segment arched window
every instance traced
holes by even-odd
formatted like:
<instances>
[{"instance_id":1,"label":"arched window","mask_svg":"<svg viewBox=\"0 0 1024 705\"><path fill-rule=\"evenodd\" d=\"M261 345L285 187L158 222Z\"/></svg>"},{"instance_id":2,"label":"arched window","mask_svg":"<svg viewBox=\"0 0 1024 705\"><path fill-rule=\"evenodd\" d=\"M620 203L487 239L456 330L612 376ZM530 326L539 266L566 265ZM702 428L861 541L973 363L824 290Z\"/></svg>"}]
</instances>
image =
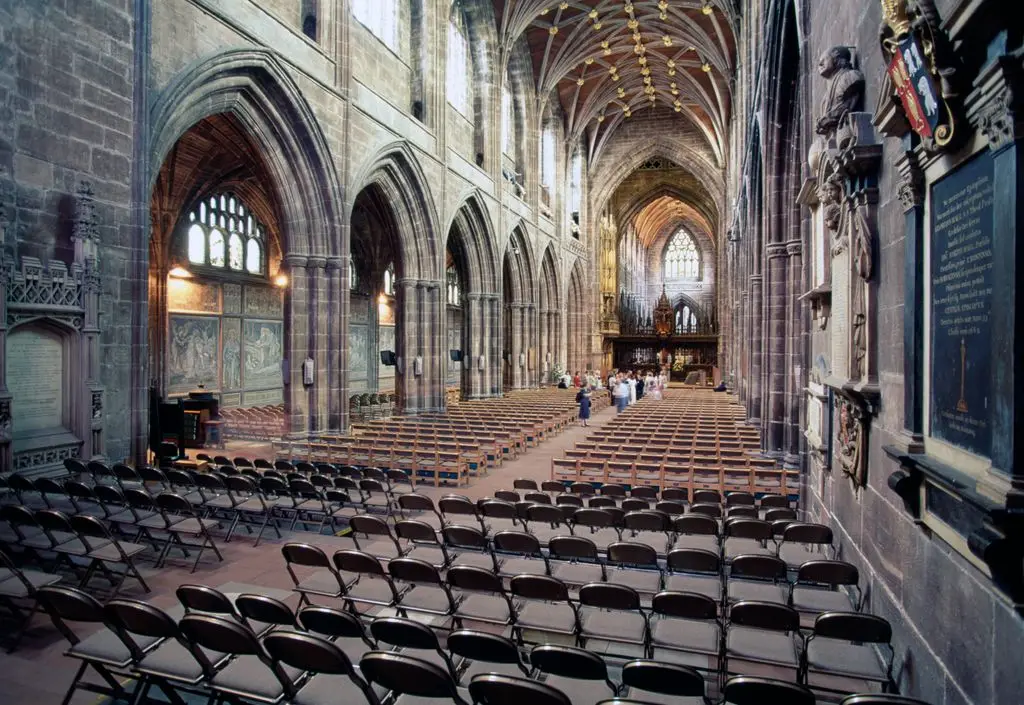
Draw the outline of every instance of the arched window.
<instances>
[{"instance_id":1,"label":"arched window","mask_svg":"<svg viewBox=\"0 0 1024 705\"><path fill-rule=\"evenodd\" d=\"M454 264L450 264L446 270L447 304L457 306L461 305L461 284L457 270Z\"/></svg>"},{"instance_id":2,"label":"arched window","mask_svg":"<svg viewBox=\"0 0 1024 705\"><path fill-rule=\"evenodd\" d=\"M692 333L697 331L697 318L695 313L690 308L688 304L677 308L675 312L675 329L676 333Z\"/></svg>"},{"instance_id":3,"label":"arched window","mask_svg":"<svg viewBox=\"0 0 1024 705\"><path fill-rule=\"evenodd\" d=\"M686 231L681 229L674 236L666 249L664 259L664 278L699 278L699 271L700 255L692 238Z\"/></svg>"},{"instance_id":4,"label":"arched window","mask_svg":"<svg viewBox=\"0 0 1024 705\"><path fill-rule=\"evenodd\" d=\"M555 165L556 161L555 146L555 133L552 126L546 125L543 131L541 141L541 184L551 190L555 177Z\"/></svg>"},{"instance_id":5,"label":"arched window","mask_svg":"<svg viewBox=\"0 0 1024 705\"><path fill-rule=\"evenodd\" d=\"M398 0L352 0L352 8L353 16L382 41L392 49L396 49L398 45Z\"/></svg>"},{"instance_id":6,"label":"arched window","mask_svg":"<svg viewBox=\"0 0 1024 705\"><path fill-rule=\"evenodd\" d=\"M570 214L578 214L581 208L582 198L583 166L583 161L580 149L577 147L573 152L570 169L570 195L569 202Z\"/></svg>"},{"instance_id":7,"label":"arched window","mask_svg":"<svg viewBox=\"0 0 1024 705\"><path fill-rule=\"evenodd\" d=\"M394 296L395 292L395 284L396 284L394 263L389 263L384 273L383 284L383 293L389 296Z\"/></svg>"},{"instance_id":8,"label":"arched window","mask_svg":"<svg viewBox=\"0 0 1024 705\"><path fill-rule=\"evenodd\" d=\"M189 225L187 233L187 252L189 263L255 275L265 274L266 239L264 226L256 220L241 201L231 192L203 199L189 214Z\"/></svg>"},{"instance_id":9,"label":"arched window","mask_svg":"<svg viewBox=\"0 0 1024 705\"><path fill-rule=\"evenodd\" d=\"M318 21L317 0L302 0L302 30L303 34L313 41L318 43Z\"/></svg>"},{"instance_id":10,"label":"arched window","mask_svg":"<svg viewBox=\"0 0 1024 705\"><path fill-rule=\"evenodd\" d=\"M357 272L354 262L350 260L348 267L348 270L350 282L350 291L357 291L359 284Z\"/></svg>"},{"instance_id":11,"label":"arched window","mask_svg":"<svg viewBox=\"0 0 1024 705\"><path fill-rule=\"evenodd\" d=\"M502 146L505 153L514 156L515 130L512 84L507 72L503 83L502 98L502 121L501 125L502 133Z\"/></svg>"},{"instance_id":12,"label":"arched window","mask_svg":"<svg viewBox=\"0 0 1024 705\"><path fill-rule=\"evenodd\" d=\"M452 5L449 21L448 34L447 74L447 98L454 108L467 117L470 115L470 90L472 71L469 37L466 18L460 0L455 0Z\"/></svg>"}]
</instances>

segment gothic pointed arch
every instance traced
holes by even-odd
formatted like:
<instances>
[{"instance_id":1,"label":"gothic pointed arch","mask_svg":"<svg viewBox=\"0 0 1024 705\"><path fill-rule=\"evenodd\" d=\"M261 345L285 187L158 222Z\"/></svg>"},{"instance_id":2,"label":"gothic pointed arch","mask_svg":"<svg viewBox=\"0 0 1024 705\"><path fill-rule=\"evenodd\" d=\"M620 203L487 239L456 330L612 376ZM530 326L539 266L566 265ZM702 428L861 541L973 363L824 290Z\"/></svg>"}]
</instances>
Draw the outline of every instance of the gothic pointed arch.
<instances>
[{"instance_id":1,"label":"gothic pointed arch","mask_svg":"<svg viewBox=\"0 0 1024 705\"><path fill-rule=\"evenodd\" d=\"M152 108L149 183L152 190L164 161L180 137L195 124L212 115L229 114L237 119L265 159L283 213L285 253L339 255L343 245L339 226L342 221L343 205L341 186L325 136L311 108L295 82L272 51L265 49L247 48L225 50L195 63L182 72L161 94Z\"/></svg>"}]
</instances>

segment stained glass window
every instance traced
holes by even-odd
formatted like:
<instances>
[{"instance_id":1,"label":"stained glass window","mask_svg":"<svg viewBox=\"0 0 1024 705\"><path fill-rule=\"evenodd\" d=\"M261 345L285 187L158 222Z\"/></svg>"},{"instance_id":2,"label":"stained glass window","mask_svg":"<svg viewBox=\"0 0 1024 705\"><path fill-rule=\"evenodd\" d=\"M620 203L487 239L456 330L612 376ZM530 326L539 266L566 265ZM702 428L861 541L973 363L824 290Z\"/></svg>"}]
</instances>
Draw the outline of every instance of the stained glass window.
<instances>
[{"instance_id":1,"label":"stained glass window","mask_svg":"<svg viewBox=\"0 0 1024 705\"><path fill-rule=\"evenodd\" d=\"M394 264L390 263L387 267L384 274L384 292L386 295L393 296L395 292L395 273Z\"/></svg>"},{"instance_id":2,"label":"stained glass window","mask_svg":"<svg viewBox=\"0 0 1024 705\"><path fill-rule=\"evenodd\" d=\"M247 210L235 194L226 193L211 197L199 203L188 216L187 246L188 258L190 263L258 275L265 274L265 232L263 227Z\"/></svg>"},{"instance_id":3,"label":"stained glass window","mask_svg":"<svg viewBox=\"0 0 1024 705\"><path fill-rule=\"evenodd\" d=\"M358 282L357 271L354 262L350 261L348 267L350 283L350 291L356 291L358 288Z\"/></svg>"},{"instance_id":4,"label":"stained glass window","mask_svg":"<svg viewBox=\"0 0 1024 705\"><path fill-rule=\"evenodd\" d=\"M699 253L691 236L684 230L679 230L670 242L665 252L664 261L664 277L669 278L690 278L695 279L699 277Z\"/></svg>"}]
</instances>

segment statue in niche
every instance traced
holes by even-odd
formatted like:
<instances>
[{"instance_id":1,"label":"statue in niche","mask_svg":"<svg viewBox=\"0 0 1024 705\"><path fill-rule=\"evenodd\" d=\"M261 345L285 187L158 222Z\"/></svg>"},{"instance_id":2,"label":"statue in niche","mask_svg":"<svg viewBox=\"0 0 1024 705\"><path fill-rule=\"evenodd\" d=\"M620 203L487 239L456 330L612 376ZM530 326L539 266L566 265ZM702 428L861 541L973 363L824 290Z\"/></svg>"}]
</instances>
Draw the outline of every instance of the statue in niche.
<instances>
[{"instance_id":1,"label":"statue in niche","mask_svg":"<svg viewBox=\"0 0 1024 705\"><path fill-rule=\"evenodd\" d=\"M828 89L822 103L819 117L816 124L816 133L827 137L833 135L842 119L849 113L860 110L863 102L865 83L864 75L854 67L852 54L848 47L836 46L825 52L819 60L818 69L820 75L829 82Z\"/></svg>"},{"instance_id":2,"label":"statue in niche","mask_svg":"<svg viewBox=\"0 0 1024 705\"><path fill-rule=\"evenodd\" d=\"M843 214L842 202L843 198L843 185L841 176L837 171L833 171L820 180L819 197L823 211L823 218L825 226L832 233L832 253L837 254L845 248L845 236L841 226ZM831 166L831 162L822 162L827 164Z\"/></svg>"},{"instance_id":3,"label":"statue in niche","mask_svg":"<svg viewBox=\"0 0 1024 705\"><path fill-rule=\"evenodd\" d=\"M850 372L853 379L861 378L865 371L865 360L867 353L867 345L865 325L867 320L867 287L872 277L873 239L874 235L870 225L861 209L856 209L853 221L854 240L853 244L854 270L857 275L857 279L851 291L852 321L852 362Z\"/></svg>"}]
</instances>

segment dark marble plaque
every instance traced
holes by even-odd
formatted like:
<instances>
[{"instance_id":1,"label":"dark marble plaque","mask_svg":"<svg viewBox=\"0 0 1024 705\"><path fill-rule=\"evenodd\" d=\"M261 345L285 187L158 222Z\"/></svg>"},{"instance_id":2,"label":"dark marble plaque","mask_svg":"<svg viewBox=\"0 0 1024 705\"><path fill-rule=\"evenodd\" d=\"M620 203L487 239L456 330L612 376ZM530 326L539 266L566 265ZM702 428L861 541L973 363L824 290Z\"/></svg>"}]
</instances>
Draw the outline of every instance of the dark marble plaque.
<instances>
[{"instance_id":1,"label":"dark marble plaque","mask_svg":"<svg viewBox=\"0 0 1024 705\"><path fill-rule=\"evenodd\" d=\"M931 254L930 258L931 308L931 363L930 432L932 436L987 458L991 454L993 393L991 377L992 329L990 319L993 291L993 157L986 150L935 183L931 189Z\"/></svg>"}]
</instances>

